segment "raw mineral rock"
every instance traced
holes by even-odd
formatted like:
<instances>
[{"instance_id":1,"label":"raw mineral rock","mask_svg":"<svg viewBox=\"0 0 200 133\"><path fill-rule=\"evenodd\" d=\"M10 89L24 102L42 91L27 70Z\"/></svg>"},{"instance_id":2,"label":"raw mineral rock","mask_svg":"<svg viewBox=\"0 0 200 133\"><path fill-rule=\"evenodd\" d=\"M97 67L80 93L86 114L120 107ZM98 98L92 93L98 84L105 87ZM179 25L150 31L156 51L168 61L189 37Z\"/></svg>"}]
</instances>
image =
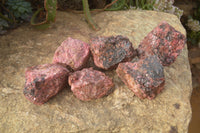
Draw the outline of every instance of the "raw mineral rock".
<instances>
[{"instance_id":1,"label":"raw mineral rock","mask_svg":"<svg viewBox=\"0 0 200 133\"><path fill-rule=\"evenodd\" d=\"M58 64L46 64L42 65L34 66L27 68L25 75L26 79L24 91L23 92L26 98L33 103L36 104L40 105L46 102L52 97L55 95L62 89L66 86L67 82L68 74L69 74L69 70L63 66Z\"/></svg>"},{"instance_id":2,"label":"raw mineral rock","mask_svg":"<svg viewBox=\"0 0 200 133\"><path fill-rule=\"evenodd\" d=\"M90 47L94 60L95 65L100 68L108 70L106 69L108 69L123 61L130 61L135 54L136 54L133 47L132 48L132 44L129 40L129 39L120 35L119 35L115 37L114 36L106 37L100 37L92 38Z\"/></svg>"},{"instance_id":3,"label":"raw mineral rock","mask_svg":"<svg viewBox=\"0 0 200 133\"><path fill-rule=\"evenodd\" d=\"M90 52L89 49L89 45L86 43L80 40L71 38L72 37L68 37L64 42L62 42L61 46L58 47L54 55L53 59L53 63L61 63L65 64L69 66L74 70L78 70L82 68L86 63L88 61Z\"/></svg>"},{"instance_id":4,"label":"raw mineral rock","mask_svg":"<svg viewBox=\"0 0 200 133\"><path fill-rule=\"evenodd\" d=\"M121 63L119 64L117 69L116 71L118 75L121 79L138 97L142 99L145 98L151 99L155 98L156 95L159 94L164 87L165 78L164 77L164 72L163 67L159 60L159 58L155 55L151 56L150 56L144 59L142 59L137 62L131 63L132 62Z\"/></svg>"},{"instance_id":5,"label":"raw mineral rock","mask_svg":"<svg viewBox=\"0 0 200 133\"><path fill-rule=\"evenodd\" d=\"M162 12L134 10L127 10L125 11L101 12L93 15L93 18L100 28L102 29L98 31L91 30L82 15L65 12L57 11L56 17L56 25L46 31L37 31L27 25L22 26L3 36L0 36L0 126L0 133L38 133L42 132L47 133L61 133L65 132L74 133L189 133L188 129L192 114L190 100L192 92L192 83L190 66L188 60L187 44L175 62L170 66L164 68L165 82L164 90L153 100L146 99L142 100L135 96L132 92L121 80L117 75L115 71L105 71L106 75L112 78L115 85L114 90L110 95L100 99L84 102L76 98L68 88L61 91L44 106L38 107L33 104L27 104L26 99L22 97L22 89L24 86L24 73L25 67L52 61L53 53L57 46L57 42L69 36L89 42L91 36L99 36L122 35L128 37L132 43L135 49L148 33L162 21L164 20L186 36L185 30L177 16Z\"/></svg>"},{"instance_id":6,"label":"raw mineral rock","mask_svg":"<svg viewBox=\"0 0 200 133\"><path fill-rule=\"evenodd\" d=\"M155 54L158 55L159 58L163 66L168 66L174 62L181 51L183 49L186 42L186 39L184 35L178 31L175 30L172 26L165 22L162 22L147 35L140 44L138 48L138 53L140 57L143 57Z\"/></svg>"},{"instance_id":7,"label":"raw mineral rock","mask_svg":"<svg viewBox=\"0 0 200 133\"><path fill-rule=\"evenodd\" d=\"M71 89L75 96L81 100L86 101L103 97L103 96L107 95L111 92L114 85L111 79L101 72L96 70L94 70L91 68L86 68L82 70L74 72L73 74L69 76L69 84L71 87Z\"/></svg>"}]
</instances>

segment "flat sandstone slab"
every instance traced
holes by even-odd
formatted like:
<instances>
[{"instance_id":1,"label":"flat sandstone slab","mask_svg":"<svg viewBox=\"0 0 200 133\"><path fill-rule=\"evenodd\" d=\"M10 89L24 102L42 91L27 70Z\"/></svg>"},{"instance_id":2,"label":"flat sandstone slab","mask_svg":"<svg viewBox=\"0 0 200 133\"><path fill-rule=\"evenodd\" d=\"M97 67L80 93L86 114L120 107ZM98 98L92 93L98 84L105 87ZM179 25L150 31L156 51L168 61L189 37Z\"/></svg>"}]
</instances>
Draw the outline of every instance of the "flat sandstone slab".
<instances>
[{"instance_id":1,"label":"flat sandstone slab","mask_svg":"<svg viewBox=\"0 0 200 133\"><path fill-rule=\"evenodd\" d=\"M155 133L160 132L178 132L183 133L188 131L188 127L191 117L190 95L192 91L191 74L188 59L188 54L186 46L174 63L168 67L164 67L166 82L163 92L158 95L154 100L145 99L141 100L130 91L117 76L115 72L107 72L106 75L112 77L115 85L115 89L113 93L106 97L88 102L81 101L74 96L68 87L65 89L47 103L41 106L34 105L24 98L23 91L25 80L25 67L42 64L51 62L55 51L60 44L68 37L76 38L84 41L88 43L90 38L100 35L102 36L121 35L128 37L133 44L135 49L144 37L155 27L162 21L166 21L181 33L186 34L184 29L176 16L164 13L149 11L119 11L115 12L101 12L92 17L101 28L98 32L92 31L85 22L84 16L70 13L62 12L57 12L57 21L50 29L43 31L38 31L27 25L18 28L5 36L0 37L0 94L0 133L27 132L31 133L40 132L79 132L83 133L104 132L139 132L143 133L147 132L151 132Z\"/></svg>"}]
</instances>

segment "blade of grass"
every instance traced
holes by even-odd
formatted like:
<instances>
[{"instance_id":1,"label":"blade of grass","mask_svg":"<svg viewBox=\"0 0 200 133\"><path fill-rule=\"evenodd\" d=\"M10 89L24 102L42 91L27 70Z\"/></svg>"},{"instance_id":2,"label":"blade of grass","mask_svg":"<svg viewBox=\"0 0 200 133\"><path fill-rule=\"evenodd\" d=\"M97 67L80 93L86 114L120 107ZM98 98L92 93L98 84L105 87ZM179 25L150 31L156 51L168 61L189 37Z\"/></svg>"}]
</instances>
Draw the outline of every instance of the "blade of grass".
<instances>
[{"instance_id":1,"label":"blade of grass","mask_svg":"<svg viewBox=\"0 0 200 133\"><path fill-rule=\"evenodd\" d=\"M136 0L136 8L139 8L139 4L138 0Z\"/></svg>"},{"instance_id":2,"label":"blade of grass","mask_svg":"<svg viewBox=\"0 0 200 133\"><path fill-rule=\"evenodd\" d=\"M124 7L126 4L126 0L122 0L121 4L117 7L116 8L104 9L107 11L114 11L119 10L123 8L124 8Z\"/></svg>"},{"instance_id":3,"label":"blade of grass","mask_svg":"<svg viewBox=\"0 0 200 133\"><path fill-rule=\"evenodd\" d=\"M15 23L14 22L13 20L6 17L2 14L0 12L0 18L1 18L11 23Z\"/></svg>"},{"instance_id":4,"label":"blade of grass","mask_svg":"<svg viewBox=\"0 0 200 133\"><path fill-rule=\"evenodd\" d=\"M84 13L85 15L85 17L88 23L91 27L92 29L96 30L100 30L100 28L96 25L91 16L89 8L88 0L82 0Z\"/></svg>"},{"instance_id":5,"label":"blade of grass","mask_svg":"<svg viewBox=\"0 0 200 133\"><path fill-rule=\"evenodd\" d=\"M143 10L145 7L144 0L141 0L141 6Z\"/></svg>"},{"instance_id":6,"label":"blade of grass","mask_svg":"<svg viewBox=\"0 0 200 133\"><path fill-rule=\"evenodd\" d=\"M44 2L44 6L46 11L46 17L45 21L39 23L35 23L34 21L39 13L39 12L43 10L44 8L41 8L37 10L34 14L31 19L31 24L37 28L38 29L45 29L49 28L49 27L51 23L51 22L55 22L56 12L57 4L57 0L45 0Z\"/></svg>"}]
</instances>

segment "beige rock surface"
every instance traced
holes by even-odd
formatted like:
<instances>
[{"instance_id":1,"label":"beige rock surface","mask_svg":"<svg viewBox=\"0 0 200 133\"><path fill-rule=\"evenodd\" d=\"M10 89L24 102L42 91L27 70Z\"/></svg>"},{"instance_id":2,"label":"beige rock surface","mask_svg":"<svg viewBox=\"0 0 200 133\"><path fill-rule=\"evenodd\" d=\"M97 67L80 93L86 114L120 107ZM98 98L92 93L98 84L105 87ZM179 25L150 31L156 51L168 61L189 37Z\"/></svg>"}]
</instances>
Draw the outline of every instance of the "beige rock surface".
<instances>
[{"instance_id":1,"label":"beige rock surface","mask_svg":"<svg viewBox=\"0 0 200 133\"><path fill-rule=\"evenodd\" d=\"M188 131L188 127L191 117L190 97L192 89L191 80L191 74L188 59L186 46L173 65L164 68L166 81L165 87L163 93L159 94L154 100L141 100L132 93L121 81L113 71L105 73L114 79L115 89L113 93L106 97L88 102L83 102L75 98L69 88L65 89L47 103L41 106L34 105L25 99L22 92L25 80L24 76L25 68L29 66L47 63L51 62L56 49L68 36L88 42L90 37L99 35L103 35L107 36L120 34L128 37L136 48L141 40L159 23L164 20L173 26L177 30L185 34L185 30L176 16L164 13L149 11L119 11L117 12L102 12L94 15L94 19L101 28L98 32L92 31L85 22L83 15L79 15L70 13L62 12L57 12L57 21L50 29L43 31L38 31L27 25L20 27L6 35L0 37L0 114L0 133L21 133L26 132L30 133L69 132L79 132L83 133L94 132L135 132L140 133L151 132L155 133L160 132L167 132L174 133L178 132L183 133Z\"/></svg>"}]
</instances>

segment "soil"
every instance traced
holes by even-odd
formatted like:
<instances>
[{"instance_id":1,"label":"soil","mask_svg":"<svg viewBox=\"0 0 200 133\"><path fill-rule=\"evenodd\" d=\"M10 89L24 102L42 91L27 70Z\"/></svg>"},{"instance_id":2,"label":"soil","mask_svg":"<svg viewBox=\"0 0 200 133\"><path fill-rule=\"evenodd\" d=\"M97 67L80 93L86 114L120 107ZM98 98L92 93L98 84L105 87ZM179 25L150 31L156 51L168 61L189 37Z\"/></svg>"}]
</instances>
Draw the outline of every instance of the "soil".
<instances>
[{"instance_id":1,"label":"soil","mask_svg":"<svg viewBox=\"0 0 200 133\"><path fill-rule=\"evenodd\" d=\"M68 9L77 10L83 10L83 7L82 0L58 0L58 9L61 10L70 10ZM109 4L109 1L103 0L88 0L89 8L92 9L96 9L100 8L99 9L104 7L108 2Z\"/></svg>"},{"instance_id":2,"label":"soil","mask_svg":"<svg viewBox=\"0 0 200 133\"><path fill-rule=\"evenodd\" d=\"M189 133L198 133L200 130L200 125L199 127L200 119L200 48L196 47L191 48L193 49L189 49L189 55L190 63L191 67L192 77L193 90L191 98L192 114L192 119L189 126Z\"/></svg>"},{"instance_id":3,"label":"soil","mask_svg":"<svg viewBox=\"0 0 200 133\"><path fill-rule=\"evenodd\" d=\"M193 91L191 99L192 113L192 119L189 126L189 133L199 133L200 129L199 122L200 124L200 113L199 115L200 111L200 88L193 88Z\"/></svg>"},{"instance_id":4,"label":"soil","mask_svg":"<svg viewBox=\"0 0 200 133\"><path fill-rule=\"evenodd\" d=\"M192 74L192 80L193 90L191 98L192 114L192 119L189 126L189 133L199 133L200 129L199 122L200 124L200 49L197 45L195 46L188 44L189 50L188 48L189 53L189 57L191 70ZM183 24L184 26L187 21L188 16L190 16L192 15L197 4L195 3L198 1L182 0L176 0L175 3L176 6L183 10L184 10L183 17L182 15L181 21Z\"/></svg>"}]
</instances>

